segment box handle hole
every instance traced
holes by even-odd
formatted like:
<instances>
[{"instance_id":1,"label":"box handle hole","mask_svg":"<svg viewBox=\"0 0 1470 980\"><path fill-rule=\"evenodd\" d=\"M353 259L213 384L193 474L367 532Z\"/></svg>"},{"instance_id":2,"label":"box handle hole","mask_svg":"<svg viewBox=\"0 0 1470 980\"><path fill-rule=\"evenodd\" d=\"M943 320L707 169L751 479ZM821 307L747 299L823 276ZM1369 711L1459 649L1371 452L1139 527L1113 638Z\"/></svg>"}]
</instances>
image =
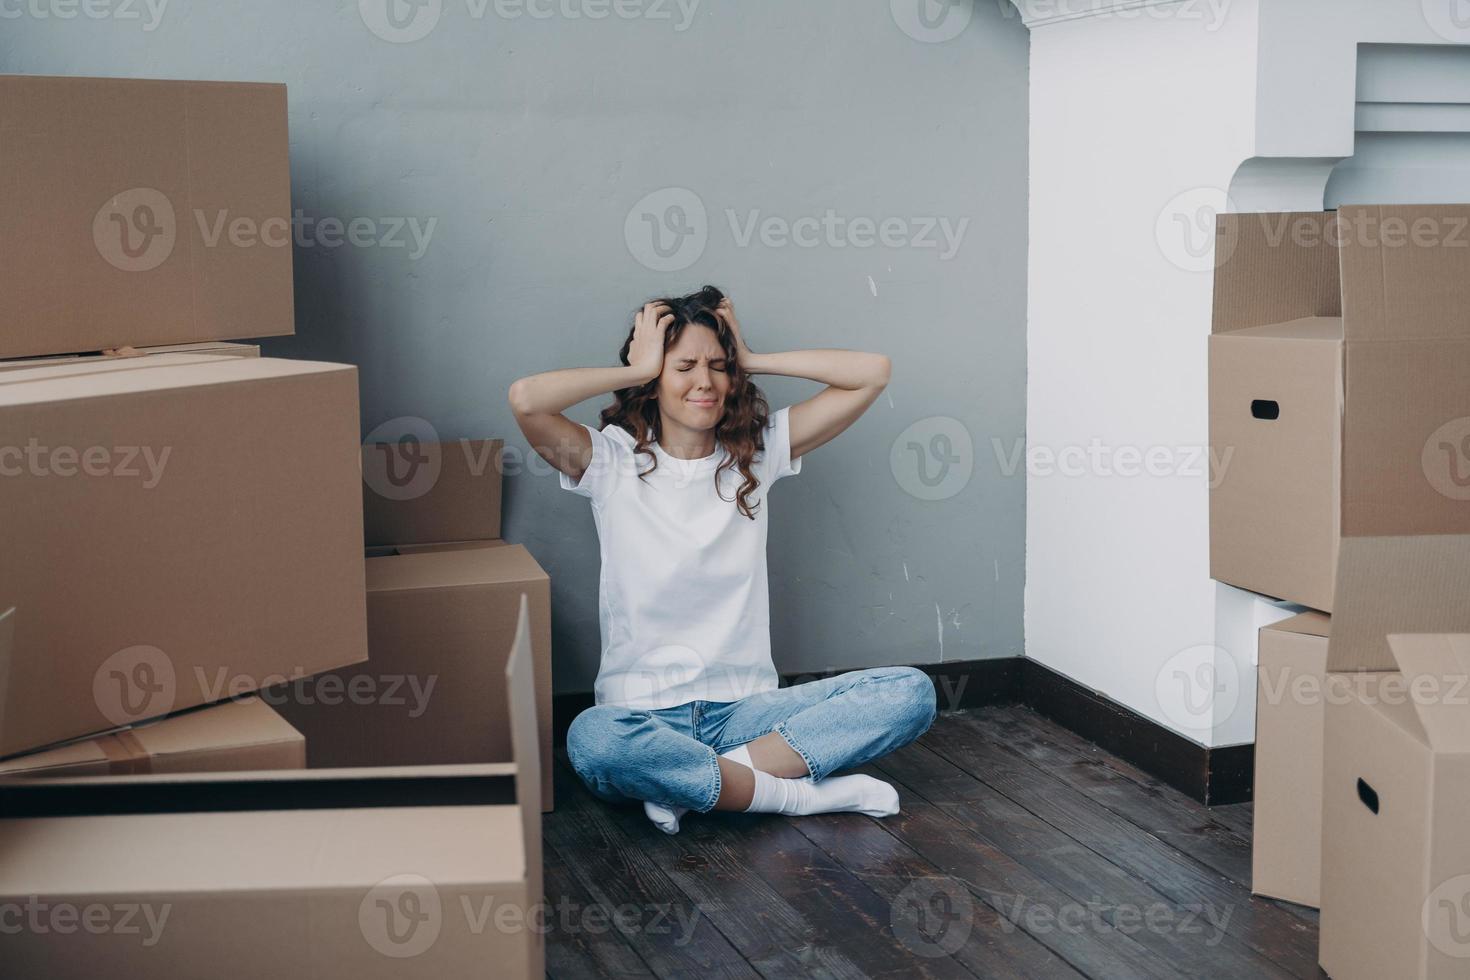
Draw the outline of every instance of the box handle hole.
<instances>
[{"instance_id":1,"label":"box handle hole","mask_svg":"<svg viewBox=\"0 0 1470 980\"><path fill-rule=\"evenodd\" d=\"M1262 420L1277 420L1280 415L1279 404L1276 400L1256 399L1251 402L1251 413L1254 418Z\"/></svg>"},{"instance_id":2,"label":"box handle hole","mask_svg":"<svg viewBox=\"0 0 1470 980\"><path fill-rule=\"evenodd\" d=\"M1378 793L1362 779L1360 777L1357 781L1357 790L1359 798L1369 810L1378 815L1380 806Z\"/></svg>"}]
</instances>

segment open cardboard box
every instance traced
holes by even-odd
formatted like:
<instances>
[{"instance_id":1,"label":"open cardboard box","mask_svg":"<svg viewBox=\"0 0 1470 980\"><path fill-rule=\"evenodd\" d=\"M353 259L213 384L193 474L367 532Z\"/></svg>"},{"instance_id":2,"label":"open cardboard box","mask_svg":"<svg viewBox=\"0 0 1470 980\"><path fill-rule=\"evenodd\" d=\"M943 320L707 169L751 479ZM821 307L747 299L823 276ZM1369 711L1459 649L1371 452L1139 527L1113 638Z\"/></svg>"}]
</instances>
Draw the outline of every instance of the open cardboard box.
<instances>
[{"instance_id":1,"label":"open cardboard box","mask_svg":"<svg viewBox=\"0 0 1470 980\"><path fill-rule=\"evenodd\" d=\"M6 270L5 290L0 296L0 358L291 334L294 330L293 264L286 86L280 84L0 75L0 133L15 134L0 141L0 205L7 218L0 239L0 267Z\"/></svg>"},{"instance_id":2,"label":"open cardboard box","mask_svg":"<svg viewBox=\"0 0 1470 980\"><path fill-rule=\"evenodd\" d=\"M1329 704L1326 712L1320 939L1320 964L1336 980L1395 978L1464 978L1470 970L1470 838L1470 683L1470 633L1450 634L1392 634L1386 639L1401 672L1379 675L1381 683L1373 694Z\"/></svg>"},{"instance_id":3,"label":"open cardboard box","mask_svg":"<svg viewBox=\"0 0 1470 980\"><path fill-rule=\"evenodd\" d=\"M1470 205L1344 206L1338 211L1219 215L1213 317L1210 341L1210 436L1212 452L1225 460L1223 476L1210 492L1210 574L1221 582L1333 612L1337 569L1373 567L1398 588L1416 590L1443 571L1426 562L1461 545L1421 548L1419 538L1470 534L1470 319ZM1382 658L1364 667L1390 669ZM1462 596L1470 582L1454 581ZM1414 628L1439 629L1427 620Z\"/></svg>"},{"instance_id":4,"label":"open cardboard box","mask_svg":"<svg viewBox=\"0 0 1470 980\"><path fill-rule=\"evenodd\" d=\"M67 363L0 373L0 445L32 456L0 455L0 514L25 516L8 524L0 566L0 608L15 607L13 650L0 672L0 758L253 691L279 680L357 663L368 657L361 533L357 372L352 366L265 358L162 354L98 363Z\"/></svg>"},{"instance_id":5,"label":"open cardboard box","mask_svg":"<svg viewBox=\"0 0 1470 980\"><path fill-rule=\"evenodd\" d=\"M504 673L486 652L509 646L517 626L516 610L527 601L541 755L551 757L551 622L549 577L523 546L497 540L457 545L370 549L366 564L369 660L316 676L299 697L297 685L264 693L269 703L306 736L309 764L315 768L374 764L411 765L481 762L510 757L511 735L509 716L488 707L505 703ZM544 812L553 808L550 766L542 769L541 805ZM331 690L333 697L315 697L310 692ZM353 690L380 696L352 697Z\"/></svg>"},{"instance_id":6,"label":"open cardboard box","mask_svg":"<svg viewBox=\"0 0 1470 980\"><path fill-rule=\"evenodd\" d=\"M540 754L532 673L528 605L523 598L505 674L515 756L509 761L472 765L102 777L55 780L0 779L0 901L25 910L28 927L5 938L6 974L88 980L104 972L111 980L152 980L163 975L251 979L274 976L323 980L385 980L464 977L539 978L544 975L544 923L534 914L543 901L540 793ZM119 927L64 928L64 914ZM132 930L119 928L125 913Z\"/></svg>"}]
</instances>

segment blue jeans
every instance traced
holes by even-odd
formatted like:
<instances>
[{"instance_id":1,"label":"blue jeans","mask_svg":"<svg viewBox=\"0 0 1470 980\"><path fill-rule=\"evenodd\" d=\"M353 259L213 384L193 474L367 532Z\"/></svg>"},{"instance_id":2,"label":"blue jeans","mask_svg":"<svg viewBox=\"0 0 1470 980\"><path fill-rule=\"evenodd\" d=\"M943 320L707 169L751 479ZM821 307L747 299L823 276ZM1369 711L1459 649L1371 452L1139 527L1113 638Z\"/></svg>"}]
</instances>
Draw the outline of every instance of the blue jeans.
<instances>
[{"instance_id":1,"label":"blue jeans","mask_svg":"<svg viewBox=\"0 0 1470 980\"><path fill-rule=\"evenodd\" d=\"M706 812L714 808L722 787L717 755L775 730L802 757L812 778L819 780L835 771L858 766L910 743L930 727L938 711L934 684L925 673L909 665L863 669L757 694L732 702L695 701L660 709L633 709L600 704L582 711L573 721L567 733L567 753L575 771L595 796L608 802L651 801Z\"/></svg>"}]
</instances>

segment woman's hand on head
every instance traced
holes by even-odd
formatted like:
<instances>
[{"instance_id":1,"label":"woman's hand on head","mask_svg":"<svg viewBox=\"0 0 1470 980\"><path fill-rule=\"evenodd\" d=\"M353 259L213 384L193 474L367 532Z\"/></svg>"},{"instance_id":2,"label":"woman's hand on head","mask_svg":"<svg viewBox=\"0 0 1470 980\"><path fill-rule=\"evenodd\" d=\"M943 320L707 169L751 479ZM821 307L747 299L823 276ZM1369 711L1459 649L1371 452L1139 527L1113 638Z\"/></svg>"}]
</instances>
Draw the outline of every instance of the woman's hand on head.
<instances>
[{"instance_id":1,"label":"woman's hand on head","mask_svg":"<svg viewBox=\"0 0 1470 980\"><path fill-rule=\"evenodd\" d=\"M650 302L643 307L635 317L634 334L628 352L629 365L637 369L649 380L655 379L662 373L665 345L664 341L667 328L675 320L672 311L668 305Z\"/></svg>"},{"instance_id":2,"label":"woman's hand on head","mask_svg":"<svg viewBox=\"0 0 1470 980\"><path fill-rule=\"evenodd\" d=\"M729 297L725 297L715 311L716 315L729 329L735 342L739 361L742 366L748 367L751 351L744 341L734 309L732 301Z\"/></svg>"}]
</instances>

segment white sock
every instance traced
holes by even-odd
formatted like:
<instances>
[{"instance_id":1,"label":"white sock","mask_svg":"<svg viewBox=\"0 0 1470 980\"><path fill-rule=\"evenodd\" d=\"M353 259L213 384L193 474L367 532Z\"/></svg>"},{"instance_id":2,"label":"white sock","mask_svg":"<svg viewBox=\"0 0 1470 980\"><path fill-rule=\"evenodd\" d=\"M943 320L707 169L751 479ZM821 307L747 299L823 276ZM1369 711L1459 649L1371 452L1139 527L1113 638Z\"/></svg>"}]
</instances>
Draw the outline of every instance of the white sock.
<instances>
[{"instance_id":1,"label":"white sock","mask_svg":"<svg viewBox=\"0 0 1470 980\"><path fill-rule=\"evenodd\" d=\"M752 801L746 812L769 812L792 816L834 812L859 812L874 817L890 816L899 812L899 796L892 785L864 774L830 777L817 781L808 776L799 778L781 778L754 769L755 785Z\"/></svg>"},{"instance_id":2,"label":"white sock","mask_svg":"<svg viewBox=\"0 0 1470 980\"><path fill-rule=\"evenodd\" d=\"M777 777L753 767L747 749L742 745L723 755L751 768L756 779L752 802L745 812L770 812L793 816L832 812L859 812L876 817L891 816L899 811L898 793L891 785L875 778L859 774L815 780L809 776L794 778Z\"/></svg>"},{"instance_id":3,"label":"white sock","mask_svg":"<svg viewBox=\"0 0 1470 980\"><path fill-rule=\"evenodd\" d=\"M683 815L688 812L688 808L684 807L645 801L644 806L646 816L661 830L668 834L677 834L680 829L680 821ZM750 755L743 744L734 747L720 754L721 757L727 758L754 769Z\"/></svg>"}]
</instances>

